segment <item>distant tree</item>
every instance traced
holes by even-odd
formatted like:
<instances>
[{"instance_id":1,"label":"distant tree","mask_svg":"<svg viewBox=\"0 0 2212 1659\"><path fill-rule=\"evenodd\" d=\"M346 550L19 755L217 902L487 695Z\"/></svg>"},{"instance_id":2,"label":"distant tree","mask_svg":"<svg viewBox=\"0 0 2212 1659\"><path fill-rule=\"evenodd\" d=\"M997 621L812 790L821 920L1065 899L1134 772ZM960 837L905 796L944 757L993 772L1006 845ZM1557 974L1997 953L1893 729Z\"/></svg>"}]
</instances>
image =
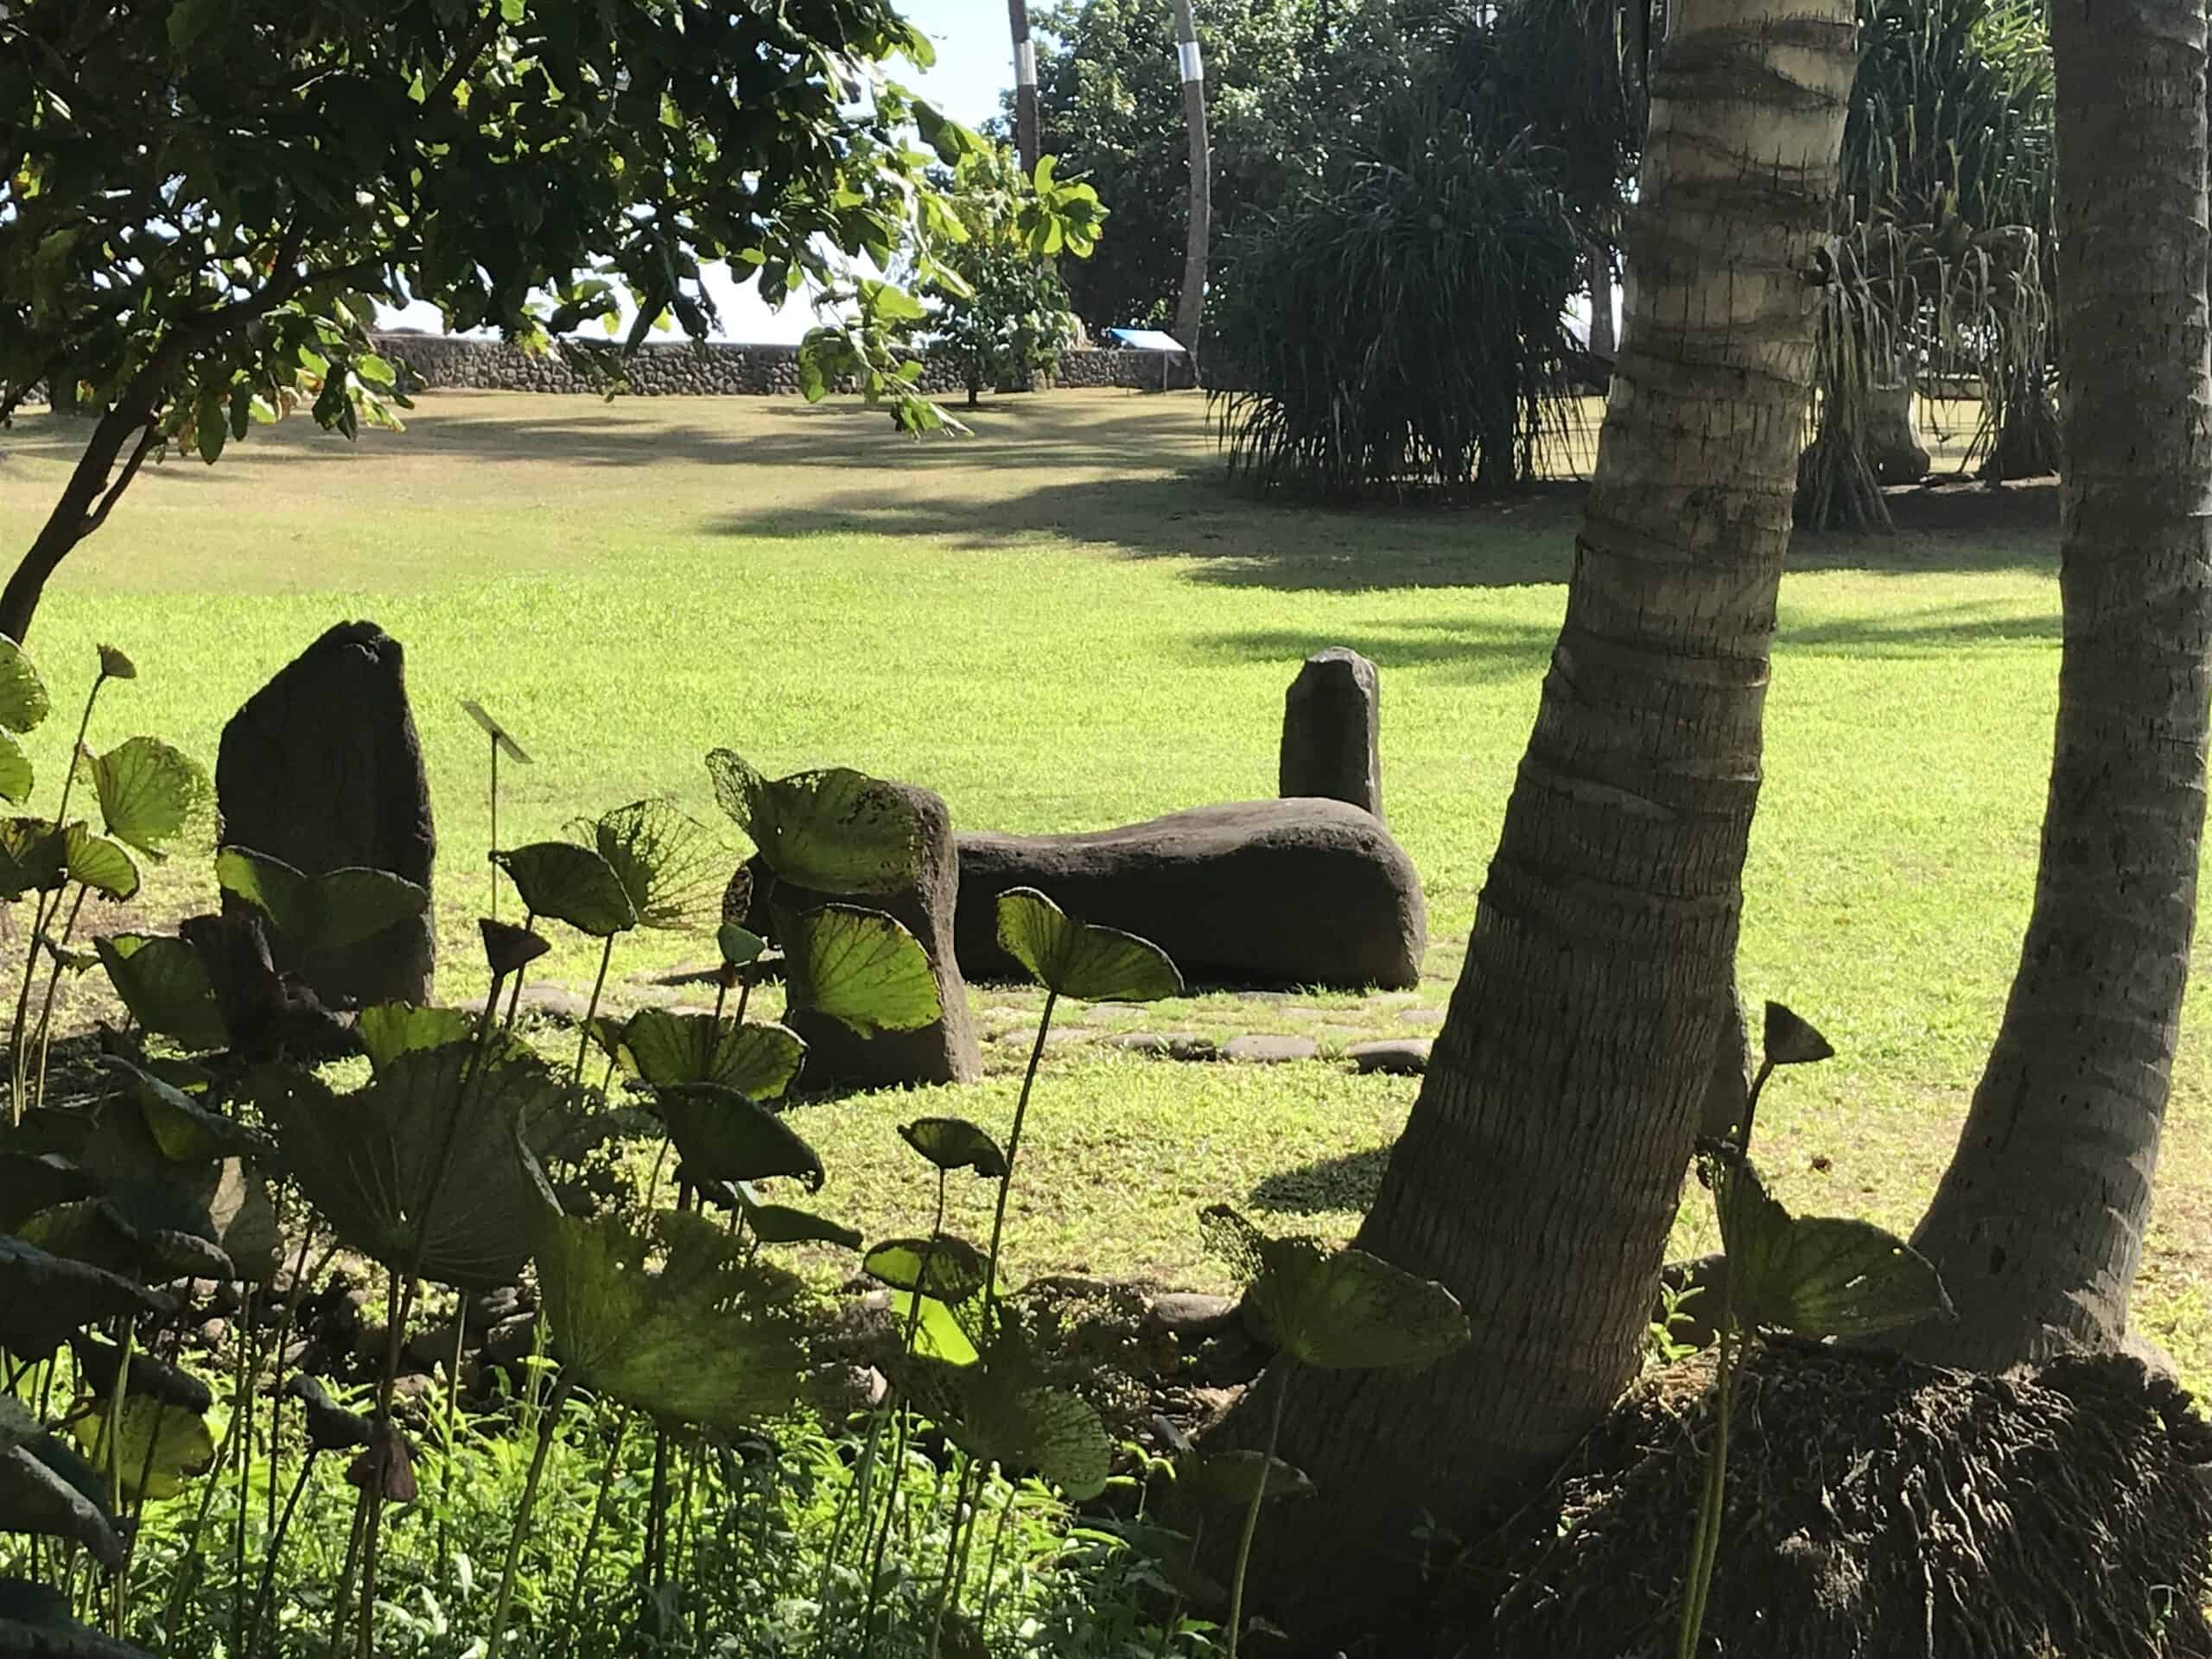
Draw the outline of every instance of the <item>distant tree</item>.
<instances>
[{"instance_id":1,"label":"distant tree","mask_svg":"<svg viewBox=\"0 0 2212 1659\"><path fill-rule=\"evenodd\" d=\"M1094 260L1067 275L1074 308L1091 329L1136 324L1169 327L1181 294L1189 247L1190 128L1178 60L1174 0L1067 0L1036 13L1042 144L1070 176L1087 179L1116 212L1115 236ZM1278 204L1320 148L1319 136L1357 94L1337 81L1355 40L1365 37L1368 7L1318 0L1200 0L1194 24L1207 79L1212 243L1233 232L1250 209Z\"/></svg>"},{"instance_id":2,"label":"distant tree","mask_svg":"<svg viewBox=\"0 0 2212 1659\"><path fill-rule=\"evenodd\" d=\"M986 387L1025 383L1057 373L1058 353L1074 339L1075 325L1058 259L1085 260L1096 245L1106 211L1089 184L1057 181L1055 158L1046 155L1026 177L1014 152L1003 145L984 143L961 156L946 182L946 194L960 237L944 250L936 274L918 283L916 290L937 309L912 318L912 333L925 340L931 358L957 365L971 407Z\"/></svg>"},{"instance_id":3,"label":"distant tree","mask_svg":"<svg viewBox=\"0 0 2212 1659\"><path fill-rule=\"evenodd\" d=\"M1197 35L1191 0L1174 0L1177 51L1188 143L1185 255L1184 271L1176 308L1174 333L1195 363L1205 297L1211 226L1211 170L1202 50Z\"/></svg>"},{"instance_id":4,"label":"distant tree","mask_svg":"<svg viewBox=\"0 0 2212 1659\"><path fill-rule=\"evenodd\" d=\"M1040 155L1039 115L1033 41L1027 0L1007 0L1015 71L1014 102L1016 151L1024 173L1033 170Z\"/></svg>"},{"instance_id":5,"label":"distant tree","mask_svg":"<svg viewBox=\"0 0 2212 1659\"><path fill-rule=\"evenodd\" d=\"M100 524L148 455L173 442L212 461L252 425L299 406L350 437L363 420L387 419L397 374L368 339L378 304L429 301L454 328L488 327L539 349L582 323L618 333L620 296L636 306L626 347L665 316L696 338L715 321L701 266L729 260L778 302L855 255L887 267L915 238L929 198L909 122L953 149L950 127L882 76L896 56L926 63L931 49L886 0L20 0L0 15L0 421L41 381L81 388L98 418L60 500L0 594L0 633L25 635L46 582L70 550ZM895 374L876 286L823 340L912 426L934 416Z\"/></svg>"}]
</instances>

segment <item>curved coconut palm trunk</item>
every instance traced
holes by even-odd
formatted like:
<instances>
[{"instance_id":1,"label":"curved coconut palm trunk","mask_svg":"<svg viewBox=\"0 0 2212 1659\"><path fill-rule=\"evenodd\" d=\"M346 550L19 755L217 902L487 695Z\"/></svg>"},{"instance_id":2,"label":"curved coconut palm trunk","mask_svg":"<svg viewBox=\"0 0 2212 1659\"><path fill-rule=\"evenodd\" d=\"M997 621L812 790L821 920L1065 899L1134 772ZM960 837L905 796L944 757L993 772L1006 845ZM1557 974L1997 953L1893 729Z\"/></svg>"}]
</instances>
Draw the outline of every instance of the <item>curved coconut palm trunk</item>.
<instances>
[{"instance_id":1,"label":"curved coconut palm trunk","mask_svg":"<svg viewBox=\"0 0 2212 1659\"><path fill-rule=\"evenodd\" d=\"M1202 62L1190 0L1174 0L1183 99L1188 130L1190 185L1185 264L1173 331L1176 339L1184 344L1194 376L1207 276L1211 223L1210 153Z\"/></svg>"},{"instance_id":2,"label":"curved coconut palm trunk","mask_svg":"<svg viewBox=\"0 0 2212 1659\"><path fill-rule=\"evenodd\" d=\"M1961 1316L1958 1325L1914 1333L1911 1349L1948 1363L1995 1369L2073 1346L2112 1347L2125 1336L2186 982L2204 802L2212 543L2212 378L2208 378L2205 17L2201 0L2056 0L2050 25L2056 64L2057 207L2063 422L2062 653L2054 753L2033 908L2005 1015L1949 1169L1914 1242L1939 1265Z\"/></svg>"},{"instance_id":3,"label":"curved coconut palm trunk","mask_svg":"<svg viewBox=\"0 0 2212 1659\"><path fill-rule=\"evenodd\" d=\"M1027 0L1007 0L1015 69L1016 92L1016 150L1024 176L1033 176L1040 154L1039 118L1034 54Z\"/></svg>"},{"instance_id":4,"label":"curved coconut palm trunk","mask_svg":"<svg viewBox=\"0 0 2212 1659\"><path fill-rule=\"evenodd\" d=\"M1317 1564L1359 1546L1413 1553L1406 1535L1421 1510L1462 1529L1546 1471L1607 1408L1635 1371L1671 1221L1732 1005L1742 865L1761 776L1762 710L1820 300L1809 272L1827 224L1853 62L1853 0L1684 0L1653 77L1650 130L1628 247L1636 279L1560 632L1445 1027L1358 1244L1455 1291L1472 1319L1472 1343L1425 1371L1297 1376L1284 1453L1318 1481L1323 1502L1271 1516L1273 1585L1310 1615L1314 1596L1374 1594L1374 1580Z\"/></svg>"}]
</instances>

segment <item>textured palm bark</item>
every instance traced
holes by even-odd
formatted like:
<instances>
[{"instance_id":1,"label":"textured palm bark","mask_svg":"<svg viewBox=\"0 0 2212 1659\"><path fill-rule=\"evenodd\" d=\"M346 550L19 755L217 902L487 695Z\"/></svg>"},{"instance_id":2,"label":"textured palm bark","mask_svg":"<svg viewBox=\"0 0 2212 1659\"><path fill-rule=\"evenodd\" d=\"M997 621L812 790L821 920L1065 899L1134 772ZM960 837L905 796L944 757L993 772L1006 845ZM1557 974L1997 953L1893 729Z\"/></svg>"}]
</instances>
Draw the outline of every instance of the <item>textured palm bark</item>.
<instances>
[{"instance_id":1,"label":"textured palm bark","mask_svg":"<svg viewBox=\"0 0 2212 1659\"><path fill-rule=\"evenodd\" d=\"M2056 65L2058 283L2064 448L2061 588L2063 622L2057 721L2036 893L2018 969L1999 1034L1950 1166L1914 1242L1939 1265L1961 1316L1957 1325L1916 1332L1907 1344L1923 1357L1986 1369L2122 1341L2142 1241L2188 970L2204 799L2212 541L2212 379L2208 378L2205 17L2200 0L2056 0L2050 24Z\"/></svg>"},{"instance_id":2,"label":"textured palm bark","mask_svg":"<svg viewBox=\"0 0 2212 1659\"><path fill-rule=\"evenodd\" d=\"M1016 150L1023 174L1033 175L1040 153L1039 97L1034 78L1033 58L1029 60L1027 75L1021 74L1026 47L1033 50L1027 0L1007 0L1010 29L1017 67L1016 104Z\"/></svg>"},{"instance_id":3,"label":"textured palm bark","mask_svg":"<svg viewBox=\"0 0 2212 1659\"><path fill-rule=\"evenodd\" d=\"M1323 1501L1268 1516L1274 1606L1325 1623L1332 1599L1376 1603L1376 1578L1344 1571L1351 1554L1376 1570L1415 1554L1408 1532L1423 1510L1463 1534L1548 1470L1605 1411L1635 1370L1688 1157L1730 1020L1742 865L1761 776L1762 709L1808 385L1818 296L1808 276L1827 222L1854 49L1853 0L1685 0L1652 79L1651 124L1628 251L1637 276L1558 644L1472 929L1465 964L1420 1096L1357 1243L1452 1287L1471 1316L1472 1342L1421 1371L1298 1375L1284 1452L1318 1482Z\"/></svg>"},{"instance_id":4,"label":"textured palm bark","mask_svg":"<svg viewBox=\"0 0 2212 1659\"><path fill-rule=\"evenodd\" d=\"M1211 168L1204 80L1184 73L1182 92L1189 137L1190 186L1185 270L1173 331L1176 339L1183 344L1195 372L1207 276L1211 223ZM1195 52L1198 44L1191 0L1174 0L1179 47Z\"/></svg>"}]
</instances>

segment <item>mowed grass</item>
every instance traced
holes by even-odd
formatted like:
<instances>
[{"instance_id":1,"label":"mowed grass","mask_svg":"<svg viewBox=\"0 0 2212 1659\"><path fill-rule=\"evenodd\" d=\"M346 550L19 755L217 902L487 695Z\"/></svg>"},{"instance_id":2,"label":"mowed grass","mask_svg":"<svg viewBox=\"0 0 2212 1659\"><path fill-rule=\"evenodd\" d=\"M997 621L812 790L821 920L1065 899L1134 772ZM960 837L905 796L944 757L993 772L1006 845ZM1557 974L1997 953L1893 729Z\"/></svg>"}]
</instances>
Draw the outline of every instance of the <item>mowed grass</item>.
<instances>
[{"instance_id":1,"label":"mowed grass","mask_svg":"<svg viewBox=\"0 0 2212 1659\"><path fill-rule=\"evenodd\" d=\"M620 401L448 392L423 398L405 434L346 444L297 424L256 434L213 469L179 457L148 473L53 586L30 643L67 702L103 639L130 649L145 674L103 704L95 743L150 729L213 760L222 722L246 695L332 621L370 615L404 641L443 847L438 901L452 994L481 986L471 922L485 899L485 742L458 703L480 697L537 757L504 775L502 840L553 836L571 818L652 792L713 815L702 754L728 744L770 770L841 762L931 785L963 825L1029 831L1098 827L1200 803L1272 794L1282 690L1309 651L1351 644L1382 667L1385 804L1427 883L1433 939L1422 1002L1447 996L1562 607L1576 507L1567 486L1505 510L1329 512L1258 504L1224 488L1196 397L1065 392L986 407L966 441L908 442L876 411L760 399ZM1910 1227L1941 1173L2002 1007L2031 894L2058 659L2055 492L2046 484L1991 498L1967 489L1903 501L1896 537L1802 538L1784 586L1768 727L1767 784L1751 848L1741 976L1748 997L1785 999L1835 1039L1839 1061L1783 1078L1762 1113L1763 1160L1791 1204ZM1322 1230L1349 1229L1414 1090L1313 1065L1263 1071L1135 1062L1076 1046L1052 1058L1014 1207L1015 1267L1217 1280L1197 1253L1192 1208L1224 1198ZM2212 1260L2212 1033L2196 996L2177 1075L2139 1310L2196 1379L2212 1376L2202 1278ZM995 1076L966 1099L869 1097L805 1109L834 1178L823 1201L874 1230L920 1219L923 1192L893 1126L925 1109L1004 1120L1014 1084L995 1045ZM0 439L0 545L21 548L57 493L80 430L33 416ZM617 950L616 979L705 953L701 941L639 938ZM1267 1020L1216 998L1166 1013L1161 1027ZM162 878L156 908L195 899L196 870ZM558 978L588 983L590 957L576 942L553 962ZM68 738L58 717L35 744L49 781ZM1678 1228L1684 1249L1712 1236L1696 1203Z\"/></svg>"}]
</instances>

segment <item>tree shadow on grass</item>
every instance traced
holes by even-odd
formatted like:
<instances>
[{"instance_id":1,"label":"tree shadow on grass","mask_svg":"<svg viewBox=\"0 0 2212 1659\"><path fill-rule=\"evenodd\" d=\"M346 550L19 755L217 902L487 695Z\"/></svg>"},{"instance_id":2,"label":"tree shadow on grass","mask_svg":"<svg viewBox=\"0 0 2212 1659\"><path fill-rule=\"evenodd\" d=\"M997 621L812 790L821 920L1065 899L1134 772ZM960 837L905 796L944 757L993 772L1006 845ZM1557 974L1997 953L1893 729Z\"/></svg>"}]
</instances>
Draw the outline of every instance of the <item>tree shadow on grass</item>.
<instances>
[{"instance_id":1,"label":"tree shadow on grass","mask_svg":"<svg viewBox=\"0 0 2212 1659\"><path fill-rule=\"evenodd\" d=\"M1341 1211L1365 1212L1379 1189L1392 1148L1385 1144L1319 1160L1264 1177L1250 1190L1249 1201L1255 1208L1273 1213L1306 1216Z\"/></svg>"}]
</instances>

